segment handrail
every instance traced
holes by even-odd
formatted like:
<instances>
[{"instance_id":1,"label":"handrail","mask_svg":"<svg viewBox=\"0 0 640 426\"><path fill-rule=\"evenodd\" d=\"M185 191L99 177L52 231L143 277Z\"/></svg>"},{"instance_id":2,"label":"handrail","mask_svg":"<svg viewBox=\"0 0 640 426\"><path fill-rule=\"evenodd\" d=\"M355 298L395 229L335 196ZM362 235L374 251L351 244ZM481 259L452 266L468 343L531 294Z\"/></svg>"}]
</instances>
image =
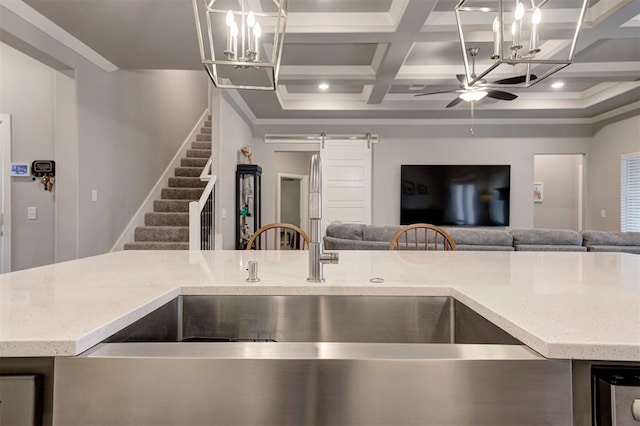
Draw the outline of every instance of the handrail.
<instances>
[{"instance_id":1,"label":"handrail","mask_svg":"<svg viewBox=\"0 0 640 426\"><path fill-rule=\"evenodd\" d=\"M215 185L217 181L217 175L212 175L212 158L210 158L206 164L199 178L202 181L208 181L201 196L198 201L193 201L189 203L189 250L210 250L214 248L214 241L215 237L214 228L214 217L215 211L214 207L215 189Z\"/></svg>"}]
</instances>

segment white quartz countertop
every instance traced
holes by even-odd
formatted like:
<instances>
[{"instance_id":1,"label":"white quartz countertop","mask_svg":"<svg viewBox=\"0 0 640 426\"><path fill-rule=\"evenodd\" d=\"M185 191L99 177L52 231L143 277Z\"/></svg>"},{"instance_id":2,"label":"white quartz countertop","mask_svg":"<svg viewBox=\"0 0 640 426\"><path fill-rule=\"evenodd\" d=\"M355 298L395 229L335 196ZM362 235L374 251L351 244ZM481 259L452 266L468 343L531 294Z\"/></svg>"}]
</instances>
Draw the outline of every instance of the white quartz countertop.
<instances>
[{"instance_id":1,"label":"white quartz countertop","mask_svg":"<svg viewBox=\"0 0 640 426\"><path fill-rule=\"evenodd\" d=\"M257 294L396 295L401 296L440 295L453 296L545 357L567 359L640 361L640 256L620 253L506 252L422 252L340 251L340 264L324 266L326 283L307 284L307 252L242 251L185 252L175 251L125 251L0 275L0 357L41 356L71 356L81 353L180 294ZM252 285L245 282L248 260L258 260L260 282ZM371 283L370 278L384 278L384 283Z\"/></svg>"}]
</instances>

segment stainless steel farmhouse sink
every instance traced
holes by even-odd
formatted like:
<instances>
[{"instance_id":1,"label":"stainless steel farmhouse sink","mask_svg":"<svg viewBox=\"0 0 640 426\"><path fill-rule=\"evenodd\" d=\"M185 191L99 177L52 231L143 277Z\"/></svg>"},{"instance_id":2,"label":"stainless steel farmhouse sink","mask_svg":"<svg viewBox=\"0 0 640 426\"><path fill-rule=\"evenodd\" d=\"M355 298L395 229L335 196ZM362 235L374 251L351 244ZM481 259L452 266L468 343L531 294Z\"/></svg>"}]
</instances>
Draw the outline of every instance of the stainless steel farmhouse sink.
<instances>
[{"instance_id":1,"label":"stainless steel farmhouse sink","mask_svg":"<svg viewBox=\"0 0 640 426\"><path fill-rule=\"evenodd\" d=\"M348 296L180 296L77 357L55 359L54 425L467 425L566 425L572 423L571 380L571 361L546 359L460 302L450 297Z\"/></svg>"}]
</instances>

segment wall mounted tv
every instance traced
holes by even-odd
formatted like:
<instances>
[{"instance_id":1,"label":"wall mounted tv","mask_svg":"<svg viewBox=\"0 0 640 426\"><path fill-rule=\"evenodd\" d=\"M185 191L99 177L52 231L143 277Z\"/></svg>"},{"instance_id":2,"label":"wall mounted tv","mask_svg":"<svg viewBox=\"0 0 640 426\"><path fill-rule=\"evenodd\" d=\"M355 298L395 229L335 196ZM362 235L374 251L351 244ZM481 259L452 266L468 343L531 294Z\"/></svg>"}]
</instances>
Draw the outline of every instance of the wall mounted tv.
<instances>
[{"instance_id":1,"label":"wall mounted tv","mask_svg":"<svg viewBox=\"0 0 640 426\"><path fill-rule=\"evenodd\" d=\"M457 226L509 226L510 188L510 165L401 165L401 201L400 224L405 225L416 223L428 223L436 225Z\"/></svg>"}]
</instances>

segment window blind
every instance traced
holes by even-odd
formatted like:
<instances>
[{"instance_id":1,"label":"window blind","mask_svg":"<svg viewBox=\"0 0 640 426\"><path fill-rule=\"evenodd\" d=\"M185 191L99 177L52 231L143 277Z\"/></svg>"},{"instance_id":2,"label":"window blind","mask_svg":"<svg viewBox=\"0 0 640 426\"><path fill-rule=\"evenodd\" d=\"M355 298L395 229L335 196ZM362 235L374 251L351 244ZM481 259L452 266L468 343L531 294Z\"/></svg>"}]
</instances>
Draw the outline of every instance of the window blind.
<instances>
[{"instance_id":1,"label":"window blind","mask_svg":"<svg viewBox=\"0 0 640 426\"><path fill-rule=\"evenodd\" d=\"M621 157L621 231L626 232L640 232L640 152L626 154Z\"/></svg>"}]
</instances>

